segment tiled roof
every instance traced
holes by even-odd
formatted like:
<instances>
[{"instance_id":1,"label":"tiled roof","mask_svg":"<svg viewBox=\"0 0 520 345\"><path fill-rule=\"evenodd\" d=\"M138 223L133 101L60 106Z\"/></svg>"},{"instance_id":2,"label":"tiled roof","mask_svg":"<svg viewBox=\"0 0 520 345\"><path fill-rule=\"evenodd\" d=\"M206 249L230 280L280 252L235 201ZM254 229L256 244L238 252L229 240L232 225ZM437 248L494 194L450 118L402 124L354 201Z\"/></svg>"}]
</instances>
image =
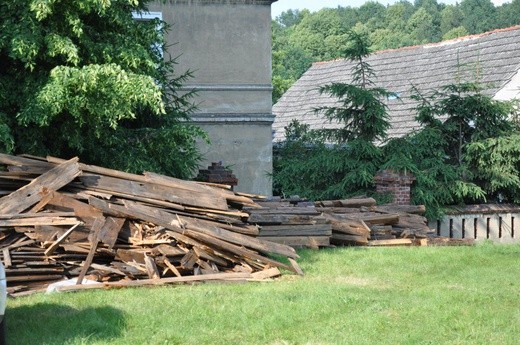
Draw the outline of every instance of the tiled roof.
<instances>
[{"instance_id":1,"label":"tiled roof","mask_svg":"<svg viewBox=\"0 0 520 345\"><path fill-rule=\"evenodd\" d=\"M493 96L509 82L520 68L520 26L485 33L438 43L377 52L369 56L366 61L370 64L376 75L374 81L377 86L399 94L400 100L386 100L392 125L388 132L389 138L402 136L419 127L414 118L416 102L410 98L412 85L414 85L423 93L458 81L469 82L479 80L486 88L484 93ZM319 87L334 82L350 83L352 63L346 59L314 63L309 69L282 97L272 108L276 119L273 124L274 142L284 140L286 126L294 119L308 124L313 128L328 128L336 126L320 116L315 115L313 110L318 107L334 105L335 100L326 94L320 95L318 91Z\"/></svg>"}]
</instances>

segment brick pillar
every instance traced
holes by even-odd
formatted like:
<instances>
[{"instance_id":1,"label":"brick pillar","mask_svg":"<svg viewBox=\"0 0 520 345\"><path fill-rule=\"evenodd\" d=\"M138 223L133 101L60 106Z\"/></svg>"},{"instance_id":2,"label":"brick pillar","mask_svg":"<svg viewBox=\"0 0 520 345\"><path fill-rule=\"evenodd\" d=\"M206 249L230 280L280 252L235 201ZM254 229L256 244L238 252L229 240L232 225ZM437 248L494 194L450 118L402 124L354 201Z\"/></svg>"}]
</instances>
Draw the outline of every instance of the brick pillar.
<instances>
[{"instance_id":1,"label":"brick pillar","mask_svg":"<svg viewBox=\"0 0 520 345\"><path fill-rule=\"evenodd\" d=\"M376 191L379 193L388 193L393 196L393 200L390 204L399 205L410 205L411 197L411 184L415 181L415 177L410 173L397 172L392 170L382 170L377 173L374 179L376 186Z\"/></svg>"},{"instance_id":2,"label":"brick pillar","mask_svg":"<svg viewBox=\"0 0 520 345\"><path fill-rule=\"evenodd\" d=\"M229 185L233 187L238 184L238 180L231 170L225 168L222 164L222 162L217 163L213 162L207 169L200 169L198 175L194 180L200 181L221 184Z\"/></svg>"}]
</instances>

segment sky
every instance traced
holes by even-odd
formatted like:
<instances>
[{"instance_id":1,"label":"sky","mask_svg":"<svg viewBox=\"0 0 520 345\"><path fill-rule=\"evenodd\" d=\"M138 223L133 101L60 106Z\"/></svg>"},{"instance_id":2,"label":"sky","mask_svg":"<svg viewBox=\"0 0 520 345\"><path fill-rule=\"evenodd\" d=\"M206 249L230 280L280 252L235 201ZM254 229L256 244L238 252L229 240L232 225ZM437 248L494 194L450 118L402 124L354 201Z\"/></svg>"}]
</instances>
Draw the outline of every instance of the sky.
<instances>
[{"instance_id":1,"label":"sky","mask_svg":"<svg viewBox=\"0 0 520 345\"><path fill-rule=\"evenodd\" d=\"M345 7L347 6L354 7L358 7L368 1L366 0L278 0L272 4L272 18L275 18L283 12L292 9L308 9L312 12L317 11L324 7L335 8L339 6ZM439 3L454 4L462 0L438 0ZM396 0L378 0L376 1L386 5L396 2ZM509 0L491 0L497 6ZM414 0L409 0L412 4Z\"/></svg>"}]
</instances>

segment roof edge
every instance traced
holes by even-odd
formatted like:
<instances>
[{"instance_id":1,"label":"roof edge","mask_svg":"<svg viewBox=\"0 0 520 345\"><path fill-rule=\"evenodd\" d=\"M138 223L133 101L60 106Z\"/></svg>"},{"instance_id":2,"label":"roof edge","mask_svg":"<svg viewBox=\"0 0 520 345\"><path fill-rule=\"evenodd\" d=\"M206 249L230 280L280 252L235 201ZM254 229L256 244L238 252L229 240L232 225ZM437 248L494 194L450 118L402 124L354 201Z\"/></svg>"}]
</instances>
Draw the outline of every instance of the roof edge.
<instances>
[{"instance_id":1,"label":"roof edge","mask_svg":"<svg viewBox=\"0 0 520 345\"><path fill-rule=\"evenodd\" d=\"M369 55L378 55L393 52L397 52L417 49L424 48L431 48L460 42L479 38L502 32L507 32L516 30L520 30L520 25L511 26L511 27L496 29L486 32L478 34L464 36L448 40L420 45L408 46L393 49L389 49L381 50L374 52ZM315 62L311 65L317 65L329 63L339 61L346 60L343 58L339 58L337 59L322 61Z\"/></svg>"}]
</instances>

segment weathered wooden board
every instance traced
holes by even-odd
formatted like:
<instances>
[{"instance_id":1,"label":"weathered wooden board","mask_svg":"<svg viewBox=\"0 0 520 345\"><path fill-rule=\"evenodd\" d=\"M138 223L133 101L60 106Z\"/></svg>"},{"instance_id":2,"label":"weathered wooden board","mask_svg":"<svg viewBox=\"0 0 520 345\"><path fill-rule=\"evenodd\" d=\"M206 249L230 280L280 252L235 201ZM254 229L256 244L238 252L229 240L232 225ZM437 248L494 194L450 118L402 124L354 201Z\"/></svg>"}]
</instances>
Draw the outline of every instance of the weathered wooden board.
<instances>
[{"instance_id":1,"label":"weathered wooden board","mask_svg":"<svg viewBox=\"0 0 520 345\"><path fill-rule=\"evenodd\" d=\"M23 218L0 220L0 227L17 227L38 226L42 226L46 225L53 226L60 226L74 225L80 222L78 218L72 217L53 217L52 214L41 216L42 217Z\"/></svg>"},{"instance_id":2,"label":"weathered wooden board","mask_svg":"<svg viewBox=\"0 0 520 345\"><path fill-rule=\"evenodd\" d=\"M311 248L326 247L330 246L330 236L266 236L260 238L264 238L263 239L293 247L306 247Z\"/></svg>"},{"instance_id":3,"label":"weathered wooden board","mask_svg":"<svg viewBox=\"0 0 520 345\"><path fill-rule=\"evenodd\" d=\"M316 224L317 222L314 215L285 214L271 214L253 213L248 217L248 222L252 224L312 224Z\"/></svg>"},{"instance_id":4,"label":"weathered wooden board","mask_svg":"<svg viewBox=\"0 0 520 345\"><path fill-rule=\"evenodd\" d=\"M160 200L177 203L181 205L187 205L197 207L227 211L228 207L226 199L217 194L211 194L197 193L177 188L145 182L131 181L113 177L109 177L101 175L83 174L80 178L84 186L97 190L120 193L125 195L130 198L134 195L147 198Z\"/></svg>"},{"instance_id":5,"label":"weathered wooden board","mask_svg":"<svg viewBox=\"0 0 520 345\"><path fill-rule=\"evenodd\" d=\"M373 240L369 241L368 246L411 246L414 242L410 239L388 239L386 240Z\"/></svg>"},{"instance_id":6,"label":"weathered wooden board","mask_svg":"<svg viewBox=\"0 0 520 345\"><path fill-rule=\"evenodd\" d=\"M339 207L354 208L358 208L362 206L372 206L376 205L376 200L372 198L350 198L352 199L334 200L328 200L315 202L317 206L330 207Z\"/></svg>"},{"instance_id":7,"label":"weathered wooden board","mask_svg":"<svg viewBox=\"0 0 520 345\"><path fill-rule=\"evenodd\" d=\"M63 163L34 179L30 183L25 186L20 188L6 196L0 198L0 214L15 213L20 213L38 202L41 198L40 191L44 188L55 190L57 190L68 184L81 173L78 162L78 158L74 158Z\"/></svg>"},{"instance_id":8,"label":"weathered wooden board","mask_svg":"<svg viewBox=\"0 0 520 345\"><path fill-rule=\"evenodd\" d=\"M330 224L317 224L313 225L266 225L262 226L259 233L259 237L274 236L330 236L332 233L332 228Z\"/></svg>"},{"instance_id":9,"label":"weathered wooden board","mask_svg":"<svg viewBox=\"0 0 520 345\"><path fill-rule=\"evenodd\" d=\"M364 245L368 244L369 240L366 236L352 235L333 233L330 240L331 244L337 244L358 245Z\"/></svg>"}]
</instances>

